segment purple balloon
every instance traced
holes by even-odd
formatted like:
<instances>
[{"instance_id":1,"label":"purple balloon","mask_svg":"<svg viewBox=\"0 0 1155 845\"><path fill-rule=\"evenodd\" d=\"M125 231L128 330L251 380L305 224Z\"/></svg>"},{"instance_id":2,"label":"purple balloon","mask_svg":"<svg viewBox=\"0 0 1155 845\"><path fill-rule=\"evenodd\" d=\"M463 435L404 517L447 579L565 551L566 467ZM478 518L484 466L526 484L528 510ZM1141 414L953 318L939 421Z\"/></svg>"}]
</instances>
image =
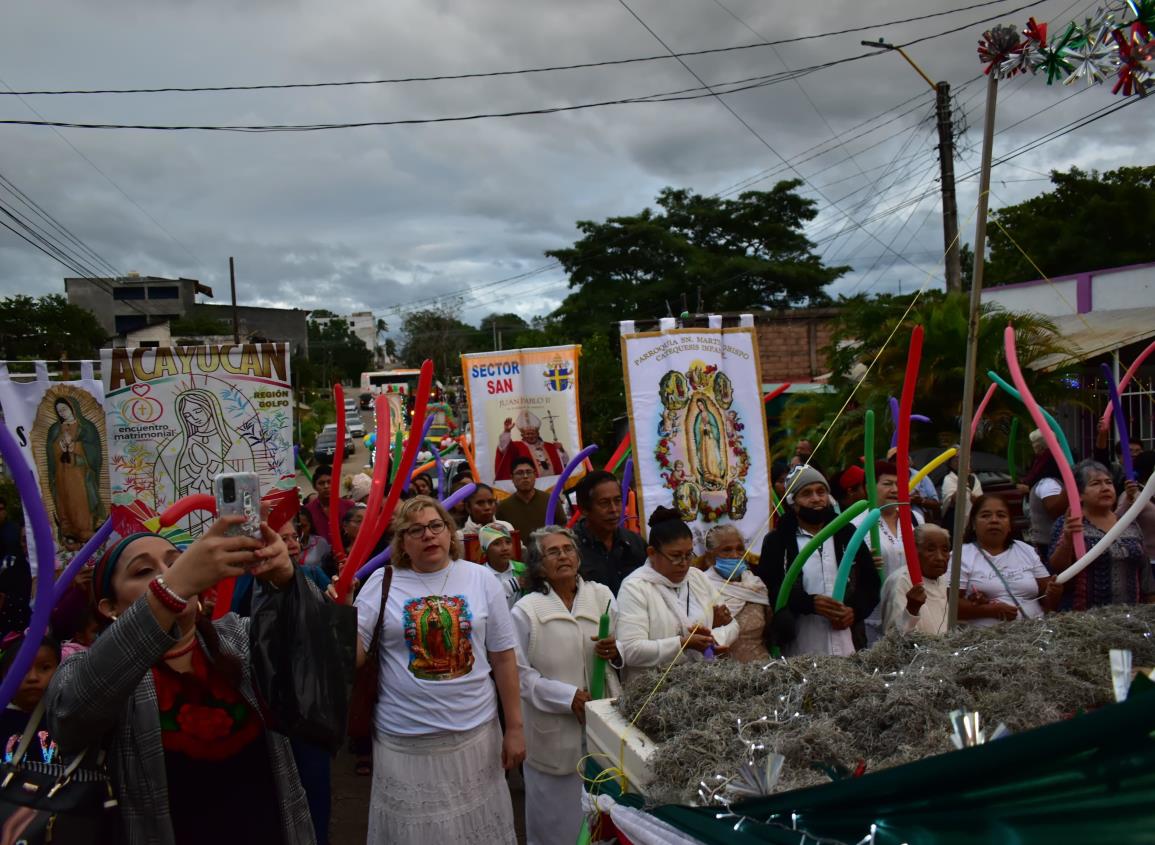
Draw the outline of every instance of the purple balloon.
<instances>
[{"instance_id":1,"label":"purple balloon","mask_svg":"<svg viewBox=\"0 0 1155 845\"><path fill-rule=\"evenodd\" d=\"M54 606L64 594L80 569L91 559L96 552L109 538L113 531L113 524L110 516L105 522L75 556L55 583L53 601Z\"/></svg>"},{"instance_id":2,"label":"purple balloon","mask_svg":"<svg viewBox=\"0 0 1155 845\"><path fill-rule=\"evenodd\" d=\"M619 524L624 525L626 521L627 517L628 494L632 484L634 468L634 463L632 458L627 458L623 472L622 487L622 510Z\"/></svg>"},{"instance_id":3,"label":"purple balloon","mask_svg":"<svg viewBox=\"0 0 1155 845\"><path fill-rule=\"evenodd\" d=\"M894 430L892 436L890 448L896 448L898 439L898 427L899 405L898 399L892 396L888 401L893 426ZM925 415L917 414L911 414L911 422L930 423L931 419Z\"/></svg>"},{"instance_id":4,"label":"purple balloon","mask_svg":"<svg viewBox=\"0 0 1155 845\"><path fill-rule=\"evenodd\" d=\"M569 477L588 456L598 449L597 444L591 444L574 456L563 470L551 492L546 511L545 525L553 525L558 499Z\"/></svg>"},{"instance_id":5,"label":"purple balloon","mask_svg":"<svg viewBox=\"0 0 1155 845\"><path fill-rule=\"evenodd\" d=\"M1120 453L1121 462L1125 476L1130 481L1137 481L1130 449L1129 430L1124 414L1120 395L1110 366L1106 363L1102 363L1101 368L1107 383L1120 443L1121 455Z\"/></svg>"},{"instance_id":6,"label":"purple balloon","mask_svg":"<svg viewBox=\"0 0 1155 845\"><path fill-rule=\"evenodd\" d=\"M19 495L32 532L38 563L33 611L26 637L0 686L0 708L6 708L18 690L33 662L49 624L54 598L55 547L48 515L40 497L40 493L34 476L13 436L5 425L0 425L0 455L8 466Z\"/></svg>"},{"instance_id":7,"label":"purple balloon","mask_svg":"<svg viewBox=\"0 0 1155 845\"><path fill-rule=\"evenodd\" d=\"M444 501L446 494L446 487L445 470L441 455L436 446L431 444L430 448L437 466L438 481L437 496L439 500Z\"/></svg>"},{"instance_id":8,"label":"purple balloon","mask_svg":"<svg viewBox=\"0 0 1155 845\"><path fill-rule=\"evenodd\" d=\"M363 583L370 574L383 566L391 557L391 546L369 560L355 573L355 577ZM442 503L446 509L450 509L474 493L477 486L474 482L461 488L446 499Z\"/></svg>"},{"instance_id":9,"label":"purple balloon","mask_svg":"<svg viewBox=\"0 0 1155 845\"><path fill-rule=\"evenodd\" d=\"M425 441L433 421L433 414L427 413L419 441L419 446L413 453L413 460L408 466L404 468L403 491L408 490L412 480L411 476L414 464L416 461L417 454L421 451L420 444Z\"/></svg>"}]
</instances>

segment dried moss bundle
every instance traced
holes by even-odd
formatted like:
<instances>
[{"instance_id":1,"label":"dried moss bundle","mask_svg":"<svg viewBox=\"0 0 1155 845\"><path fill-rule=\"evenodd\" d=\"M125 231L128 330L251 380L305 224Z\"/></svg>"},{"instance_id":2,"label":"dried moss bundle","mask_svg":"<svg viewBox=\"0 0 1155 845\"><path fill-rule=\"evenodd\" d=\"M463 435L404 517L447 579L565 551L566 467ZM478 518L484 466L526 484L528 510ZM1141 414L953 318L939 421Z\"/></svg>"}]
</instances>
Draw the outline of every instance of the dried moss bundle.
<instances>
[{"instance_id":1,"label":"dried moss bundle","mask_svg":"<svg viewBox=\"0 0 1155 845\"><path fill-rule=\"evenodd\" d=\"M890 635L872 648L849 658L803 657L775 661L765 666L721 661L712 664L692 663L675 667L640 716L636 726L661 745L654 761L655 782L646 792L656 802L697 803L700 781L733 774L751 753L738 733L738 719L747 725L744 735L787 758L778 791L829 782L828 768L851 770L862 760L871 772L952 750L948 712L957 709L978 711L989 729L1002 721L1015 733L1038 727L1113 701L1108 653L1111 648L1131 649L1135 666L1155 666L1155 606L1121 606L1019 621L988 628L966 627L944 637ZM656 684L658 673L646 673L628 683L617 707L631 720Z\"/></svg>"}]
</instances>

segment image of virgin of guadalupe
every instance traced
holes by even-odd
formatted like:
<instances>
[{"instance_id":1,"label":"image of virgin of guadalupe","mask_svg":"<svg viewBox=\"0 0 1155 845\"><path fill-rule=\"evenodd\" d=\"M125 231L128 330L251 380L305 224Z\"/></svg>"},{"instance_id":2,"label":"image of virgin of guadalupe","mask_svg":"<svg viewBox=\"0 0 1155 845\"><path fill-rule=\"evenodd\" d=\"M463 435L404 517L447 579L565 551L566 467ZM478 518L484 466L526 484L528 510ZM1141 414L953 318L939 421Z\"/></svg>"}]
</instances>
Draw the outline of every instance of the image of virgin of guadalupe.
<instances>
[{"instance_id":1,"label":"image of virgin of guadalupe","mask_svg":"<svg viewBox=\"0 0 1155 845\"><path fill-rule=\"evenodd\" d=\"M697 398L688 416L689 422L687 429L690 436L690 446L692 462L696 481L707 490L717 490L724 489L728 474L728 463L725 453L725 441L723 435L723 422L715 410L703 398Z\"/></svg>"},{"instance_id":2,"label":"image of virgin of guadalupe","mask_svg":"<svg viewBox=\"0 0 1155 845\"><path fill-rule=\"evenodd\" d=\"M256 472L256 462L250 443L227 423L218 399L211 391L194 387L175 396L175 415L182 432L164 443L158 453L154 471L158 511L187 495L213 492L213 478L223 472ZM190 530L197 530L200 525L189 525Z\"/></svg>"},{"instance_id":3,"label":"image of virgin of guadalupe","mask_svg":"<svg viewBox=\"0 0 1155 845\"><path fill-rule=\"evenodd\" d=\"M98 427L83 415L79 402L74 397L62 396L54 401L55 420L49 427L45 443L48 486L53 501L58 532L62 547L73 552L91 538L106 516L100 492L100 475L103 462L103 443Z\"/></svg>"}]
</instances>

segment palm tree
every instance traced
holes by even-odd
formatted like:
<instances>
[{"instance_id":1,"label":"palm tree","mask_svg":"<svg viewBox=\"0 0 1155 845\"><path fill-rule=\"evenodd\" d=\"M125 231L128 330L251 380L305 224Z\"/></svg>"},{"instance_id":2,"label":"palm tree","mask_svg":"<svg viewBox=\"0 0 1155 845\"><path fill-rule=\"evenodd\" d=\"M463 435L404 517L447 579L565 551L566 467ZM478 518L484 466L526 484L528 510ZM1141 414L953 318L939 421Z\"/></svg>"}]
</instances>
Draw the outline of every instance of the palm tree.
<instances>
[{"instance_id":1,"label":"palm tree","mask_svg":"<svg viewBox=\"0 0 1155 845\"><path fill-rule=\"evenodd\" d=\"M797 437L807 437L816 442L833 426L817 460L827 466L854 464L863 452L863 420L866 409L874 409L876 421L876 456L884 456L893 432L887 399L900 396L906 368L910 328L924 326L924 341L913 411L931 418L931 424L914 424L911 444L948 446L959 441L968 313L968 303L965 294L923 293L888 344L887 340L910 304L912 296L853 297L842 301L831 344L825 351L832 370L830 392L803 394L791 400L783 414L783 425ZM979 334L976 405L989 383L985 373L991 368L1008 379L1002 334L1007 323L1015 325L1018 354L1031 390L1041 404L1051 406L1070 397L1056 373L1036 373L1029 368L1031 361L1063 351L1054 324L1040 315L1007 311L995 304L983 305ZM987 408L975 448L998 452L1004 451L1011 418L1018 414L1029 425L1029 418L1022 404L999 391ZM864 373L867 377L855 390Z\"/></svg>"}]
</instances>

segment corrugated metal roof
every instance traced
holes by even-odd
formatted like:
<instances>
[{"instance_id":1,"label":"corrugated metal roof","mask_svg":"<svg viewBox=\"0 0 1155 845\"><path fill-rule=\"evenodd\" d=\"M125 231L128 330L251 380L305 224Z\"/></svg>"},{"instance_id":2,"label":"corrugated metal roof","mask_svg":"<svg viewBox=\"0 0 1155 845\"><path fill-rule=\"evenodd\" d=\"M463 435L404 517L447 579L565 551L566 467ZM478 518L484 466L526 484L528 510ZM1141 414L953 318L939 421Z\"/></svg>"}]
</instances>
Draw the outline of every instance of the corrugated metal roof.
<instances>
[{"instance_id":1,"label":"corrugated metal roof","mask_svg":"<svg viewBox=\"0 0 1155 845\"><path fill-rule=\"evenodd\" d=\"M1045 372L1057 369L1064 365L1082 361L1112 352L1117 349L1155 337L1155 306L1133 309L1104 311L1052 318L1069 352L1043 357L1029 365L1031 369Z\"/></svg>"}]
</instances>

